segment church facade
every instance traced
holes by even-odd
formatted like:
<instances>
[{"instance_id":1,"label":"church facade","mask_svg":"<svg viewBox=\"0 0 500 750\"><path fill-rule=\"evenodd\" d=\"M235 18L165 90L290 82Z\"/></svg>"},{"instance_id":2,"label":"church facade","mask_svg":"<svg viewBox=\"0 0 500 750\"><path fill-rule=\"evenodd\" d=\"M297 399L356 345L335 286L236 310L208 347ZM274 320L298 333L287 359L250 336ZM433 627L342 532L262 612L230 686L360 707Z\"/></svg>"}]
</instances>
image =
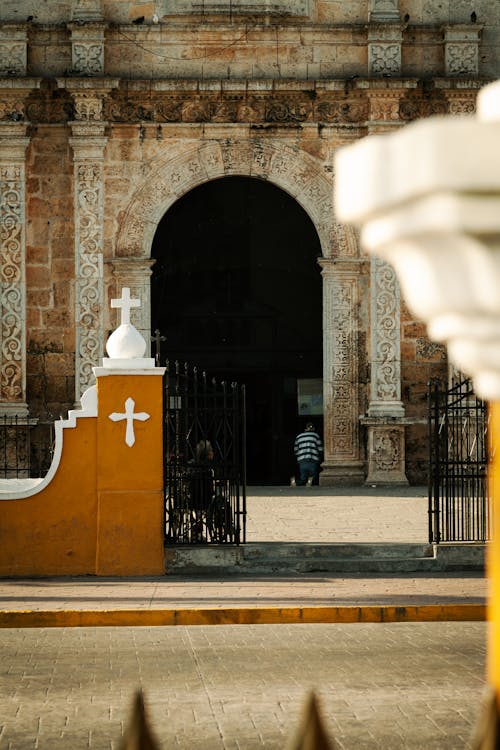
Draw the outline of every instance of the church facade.
<instances>
[{"instance_id":1,"label":"church facade","mask_svg":"<svg viewBox=\"0 0 500 750\"><path fill-rule=\"evenodd\" d=\"M485 1L455 3L412 0L252 0L155 0L62 0L44 3L4 0L0 13L0 416L47 421L65 413L93 381L92 367L100 362L108 332L113 328L108 301L126 287L143 302L131 319L148 341L158 324L162 293L152 293L160 265L168 278L169 254L158 249L159 226L179 202L203 186L236 177L270 184L294 201L314 227L316 248L307 273L316 274L321 320L313 319L320 340L321 370L294 365L297 352L270 357L282 338L279 333L264 344L253 331L265 319L280 330L270 297L242 317L243 293L219 317L215 306L211 323L252 328L246 339L241 331L231 354L235 359L246 348L259 373L278 368L278 357L287 357L288 379L279 380L296 405L298 384L322 382L322 413L297 408L291 420L280 416L280 407L268 407L277 418L264 447L269 454L280 441L285 451L302 417L316 413L322 424L325 450L321 484L425 482L427 451L427 382L432 378L448 379L444 348L429 341L422 323L411 318L402 300L394 273L387 264L364 256L355 232L334 220L334 150L368 134L384 134L422 116L473 114L478 88L499 75L500 9ZM287 262L288 239L273 267L273 244L279 244L279 227L263 261L277 283L293 274L294 256ZM181 247L176 272L191 251L190 274L203 267L210 274L210 254ZM250 259L245 266L235 259L230 286L234 291L236 274L259 276ZM175 314L181 325L188 292L176 301ZM206 353L205 360L224 375L223 361ZM188 343L181 351L197 364L197 347ZM220 237L225 220L223 207L216 219ZM229 366L229 377L251 366ZM280 403L281 385L267 397ZM238 253L238 238L231 237L235 257ZM286 299L287 283L275 295ZM218 352L229 339L221 334ZM300 338L293 328L289 341Z\"/></svg>"}]
</instances>

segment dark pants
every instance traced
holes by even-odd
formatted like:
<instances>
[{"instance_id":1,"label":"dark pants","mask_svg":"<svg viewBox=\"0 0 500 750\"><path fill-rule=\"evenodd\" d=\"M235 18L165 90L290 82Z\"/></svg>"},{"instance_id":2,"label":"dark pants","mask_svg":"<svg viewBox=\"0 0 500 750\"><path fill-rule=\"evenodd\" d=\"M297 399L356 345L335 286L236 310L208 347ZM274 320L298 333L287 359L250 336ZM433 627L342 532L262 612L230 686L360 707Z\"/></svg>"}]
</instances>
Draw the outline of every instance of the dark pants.
<instances>
[{"instance_id":1,"label":"dark pants","mask_svg":"<svg viewBox=\"0 0 500 750\"><path fill-rule=\"evenodd\" d=\"M319 472L319 463L315 461L311 460L303 460L298 462L299 472L299 478L297 481L297 486L302 486L306 484L309 477L312 477L313 483L316 484L318 480Z\"/></svg>"}]
</instances>

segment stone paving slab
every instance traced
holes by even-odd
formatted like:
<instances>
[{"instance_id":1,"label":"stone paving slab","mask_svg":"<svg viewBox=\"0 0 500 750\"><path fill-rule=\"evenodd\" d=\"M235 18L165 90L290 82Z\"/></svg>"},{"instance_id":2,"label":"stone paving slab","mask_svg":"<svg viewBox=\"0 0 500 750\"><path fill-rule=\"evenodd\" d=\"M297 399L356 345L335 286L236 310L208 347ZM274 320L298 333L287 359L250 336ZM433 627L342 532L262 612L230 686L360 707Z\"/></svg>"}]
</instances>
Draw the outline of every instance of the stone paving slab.
<instances>
[{"instance_id":1,"label":"stone paving slab","mask_svg":"<svg viewBox=\"0 0 500 750\"><path fill-rule=\"evenodd\" d=\"M483 618L488 585L482 573L472 571L410 574L335 574L315 573L286 575L232 576L191 577L180 576L122 579L92 577L0 580L0 625L21 624L21 619L11 619L21 612L32 613L32 618L24 617L26 627L41 624L71 625L79 621L74 612L95 613L95 624L104 622L98 613L123 611L129 615L119 624L146 624L153 621L132 614L149 611L164 612L164 622L172 622L172 612L184 612L182 622L220 622L222 609L233 613L226 622L256 622L255 608L280 609L284 621L304 621L304 610L317 607L330 609L325 621L349 621L351 608L379 608L381 621L394 618L388 608L418 608L436 606L436 619L442 619L443 608L448 608L450 619L459 619L457 607L476 606L474 619ZM384 544L425 542L427 523L427 501L424 488L395 488L380 494L379 488L355 488L326 489L315 488L250 488L248 501L249 519L249 539L273 542L274 535L308 543L320 540L321 533L332 542ZM67 620L59 618L45 619L53 612L67 613ZM334 614L344 607L348 613ZM205 610L201 618L195 613Z\"/></svg>"},{"instance_id":2,"label":"stone paving slab","mask_svg":"<svg viewBox=\"0 0 500 750\"><path fill-rule=\"evenodd\" d=\"M128 717L134 691L140 686L144 691L147 711L162 748L221 750L283 749L298 723L299 711L310 688L316 689L329 733L334 736L339 750L423 750L464 750L476 721L484 687L486 625L482 623L415 623L411 624L285 625L155 628L8 629L0 631L0 749L5 750L84 750L116 750Z\"/></svg>"},{"instance_id":3,"label":"stone paving slab","mask_svg":"<svg viewBox=\"0 0 500 750\"><path fill-rule=\"evenodd\" d=\"M424 544L428 542L428 504L426 487L407 487L381 488L375 487L338 487L334 488L314 487L289 488L285 487L249 487L247 494L247 542L345 542L388 543L403 542Z\"/></svg>"}]
</instances>

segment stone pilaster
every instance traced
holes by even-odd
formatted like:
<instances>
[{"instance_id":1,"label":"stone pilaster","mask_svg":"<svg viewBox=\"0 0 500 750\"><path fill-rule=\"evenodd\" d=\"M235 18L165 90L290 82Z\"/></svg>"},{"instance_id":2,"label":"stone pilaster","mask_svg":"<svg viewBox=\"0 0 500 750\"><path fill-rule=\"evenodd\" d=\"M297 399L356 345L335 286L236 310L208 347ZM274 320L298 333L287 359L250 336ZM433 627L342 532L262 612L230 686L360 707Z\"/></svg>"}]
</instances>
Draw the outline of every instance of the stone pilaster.
<instances>
[{"instance_id":1,"label":"stone pilaster","mask_svg":"<svg viewBox=\"0 0 500 750\"><path fill-rule=\"evenodd\" d=\"M371 349L371 374L369 416L387 416L400 417L404 416L404 409L401 399L401 364L400 341L400 292L399 283L392 267L380 258L371 257L371 316L370 327Z\"/></svg>"},{"instance_id":2,"label":"stone pilaster","mask_svg":"<svg viewBox=\"0 0 500 750\"><path fill-rule=\"evenodd\" d=\"M104 191L103 169L104 151L107 143L106 123L102 120L104 97L116 83L98 79L58 79L59 87L68 89L73 96L75 111L75 120L70 123L71 133L70 144L73 150L74 167L75 243L75 315L76 331L75 354L75 396L77 400L93 380L92 368L97 365L103 355L104 329L103 234L103 211Z\"/></svg>"},{"instance_id":3,"label":"stone pilaster","mask_svg":"<svg viewBox=\"0 0 500 750\"><path fill-rule=\"evenodd\" d=\"M405 416L401 396L400 312L400 292L398 280L392 267L380 258L371 257L371 317L370 324L371 358L370 402L367 416L361 419L368 432L368 462L366 484L408 484L405 473Z\"/></svg>"},{"instance_id":4,"label":"stone pilaster","mask_svg":"<svg viewBox=\"0 0 500 750\"><path fill-rule=\"evenodd\" d=\"M142 303L140 307L131 309L131 322L142 335L146 342L147 347L145 356L150 356L151 340L151 305L150 301L151 293L150 277L155 260L144 258L117 258L110 261L113 279L114 295L119 296L123 287L128 287L132 297L141 299ZM116 327L116 320L110 320L110 329Z\"/></svg>"},{"instance_id":5,"label":"stone pilaster","mask_svg":"<svg viewBox=\"0 0 500 750\"><path fill-rule=\"evenodd\" d=\"M29 140L26 136L26 125L22 123L8 123L0 122L0 415L7 415L25 417L28 411L26 403L26 321L25 302L26 290L25 265L25 155Z\"/></svg>"},{"instance_id":6,"label":"stone pilaster","mask_svg":"<svg viewBox=\"0 0 500 750\"><path fill-rule=\"evenodd\" d=\"M479 44L481 36L482 27L475 24L457 24L444 27L445 63L445 76L467 76L476 77L479 72Z\"/></svg>"},{"instance_id":7,"label":"stone pilaster","mask_svg":"<svg viewBox=\"0 0 500 750\"><path fill-rule=\"evenodd\" d=\"M325 258L320 260L323 279L324 383L324 442L325 448L323 470L320 476L320 483L326 486L361 483L364 478L363 462L360 457L359 432L358 332L359 277L361 261L357 258L339 260Z\"/></svg>"}]
</instances>

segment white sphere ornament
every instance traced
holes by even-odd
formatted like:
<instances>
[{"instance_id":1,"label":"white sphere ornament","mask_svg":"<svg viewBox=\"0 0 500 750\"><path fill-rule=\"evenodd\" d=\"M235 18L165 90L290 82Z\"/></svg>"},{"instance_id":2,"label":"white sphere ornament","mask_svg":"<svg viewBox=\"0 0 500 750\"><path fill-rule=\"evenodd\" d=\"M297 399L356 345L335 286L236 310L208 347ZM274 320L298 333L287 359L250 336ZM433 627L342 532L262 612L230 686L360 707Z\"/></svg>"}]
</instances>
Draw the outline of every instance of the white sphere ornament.
<instances>
[{"instance_id":1,"label":"white sphere ornament","mask_svg":"<svg viewBox=\"0 0 500 750\"><path fill-rule=\"evenodd\" d=\"M131 359L143 357L146 349L146 341L137 329L131 324L121 324L111 335L106 344L106 351L111 359Z\"/></svg>"}]
</instances>

